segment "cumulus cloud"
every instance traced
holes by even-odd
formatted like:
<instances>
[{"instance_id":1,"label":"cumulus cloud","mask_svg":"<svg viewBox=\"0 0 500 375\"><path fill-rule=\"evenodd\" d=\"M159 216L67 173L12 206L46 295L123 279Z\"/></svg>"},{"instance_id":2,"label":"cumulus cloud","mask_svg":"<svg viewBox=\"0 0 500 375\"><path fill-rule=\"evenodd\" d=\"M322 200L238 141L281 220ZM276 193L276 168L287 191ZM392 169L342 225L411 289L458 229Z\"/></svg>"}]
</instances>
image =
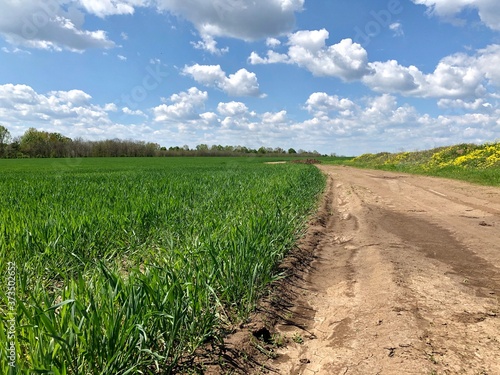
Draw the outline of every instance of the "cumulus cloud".
<instances>
[{"instance_id":1,"label":"cumulus cloud","mask_svg":"<svg viewBox=\"0 0 500 375\"><path fill-rule=\"evenodd\" d=\"M144 0L78 0L82 7L89 13L97 16L103 18L107 16L114 15L129 15L134 14L136 7L145 6L148 2Z\"/></svg>"},{"instance_id":2,"label":"cumulus cloud","mask_svg":"<svg viewBox=\"0 0 500 375\"><path fill-rule=\"evenodd\" d=\"M226 74L219 65L202 65L197 64L190 66L185 66L182 72L186 75L190 75L195 81L206 86L217 87L226 93L231 96L257 96L261 95L256 74L243 69L238 70L236 73L227 75Z\"/></svg>"},{"instance_id":3,"label":"cumulus cloud","mask_svg":"<svg viewBox=\"0 0 500 375\"><path fill-rule=\"evenodd\" d=\"M367 51L360 45L354 42L350 39L345 39L336 44L327 46L326 41L329 37L328 31L324 29L319 30L300 30L288 36L288 50L287 54L278 54L273 51L267 51L267 58L263 58L253 51L249 58L250 63L255 64L286 63L295 64L308 70L315 76L334 76L346 81L358 79L367 73Z\"/></svg>"},{"instance_id":4,"label":"cumulus cloud","mask_svg":"<svg viewBox=\"0 0 500 375\"><path fill-rule=\"evenodd\" d=\"M223 116L230 116L232 117L237 116L241 116L247 113L248 112L248 108L244 103L240 102L231 101L231 102L224 103L222 102L218 104L217 111Z\"/></svg>"},{"instance_id":5,"label":"cumulus cloud","mask_svg":"<svg viewBox=\"0 0 500 375\"><path fill-rule=\"evenodd\" d=\"M201 40L193 43L194 47L206 50L214 54L226 53L228 48L218 48L216 38L221 37L231 37L249 41L282 35L292 30L295 24L295 13L303 10L304 0L260 0L249 2L242 0L217 0L208 2L203 0L39 0L7 1L3 0L1 4L0 21L0 33L9 43L34 48L58 50L67 49L74 51L82 51L92 47L103 48L111 48L115 45L102 30L91 31L83 29L84 19L87 14L103 18L114 15L132 15L138 7L150 7L162 12L168 12L190 21L199 33ZM123 40L127 40L127 35L123 32L121 36Z\"/></svg>"},{"instance_id":6,"label":"cumulus cloud","mask_svg":"<svg viewBox=\"0 0 500 375\"><path fill-rule=\"evenodd\" d=\"M148 117L143 111L139 110L133 110L127 107L123 107L122 110L123 113L127 115L140 116L148 118L146 117Z\"/></svg>"},{"instance_id":7,"label":"cumulus cloud","mask_svg":"<svg viewBox=\"0 0 500 375\"><path fill-rule=\"evenodd\" d=\"M444 98L469 100L491 94L495 87L500 86L500 45L494 44L479 50L472 54L458 53L447 56L440 60L433 71L427 73L422 71L417 66L404 66L395 60L369 62L366 50L360 45L349 39L342 40L336 44L330 45L325 44L329 34L327 30L301 30L288 36L288 51L284 54L269 49L266 56L262 57L257 52L252 52L247 60L251 64L273 64L280 63L297 65L309 71L316 76L336 77L346 81L354 81L359 80L372 90L382 93L397 93L407 96L426 98Z\"/></svg>"},{"instance_id":8,"label":"cumulus cloud","mask_svg":"<svg viewBox=\"0 0 500 375\"><path fill-rule=\"evenodd\" d=\"M277 112L265 112L262 116L262 122L265 124L281 124L286 123L288 119L287 116L287 112L284 110Z\"/></svg>"},{"instance_id":9,"label":"cumulus cloud","mask_svg":"<svg viewBox=\"0 0 500 375\"><path fill-rule=\"evenodd\" d=\"M171 12L192 22L204 40L208 38L222 37L231 37L249 41L283 34L290 31L295 26L295 13L303 10L304 0L257 0L250 2L243 0L217 0L208 2L204 0L193 0L188 2L184 0L157 0L157 5L160 10Z\"/></svg>"},{"instance_id":10,"label":"cumulus cloud","mask_svg":"<svg viewBox=\"0 0 500 375\"><path fill-rule=\"evenodd\" d=\"M39 94L29 86L23 85L6 84L0 86L0 116L12 116L16 121L22 118L26 120L31 120L55 118L68 118L77 117L82 113L86 112L94 117L96 117L104 112L104 108L96 106L92 106L90 103L91 96L81 90L59 91L52 91L46 94ZM13 111L17 111L18 118Z\"/></svg>"},{"instance_id":11,"label":"cumulus cloud","mask_svg":"<svg viewBox=\"0 0 500 375\"><path fill-rule=\"evenodd\" d=\"M162 104L154 108L153 107L154 121L158 122L179 121L186 120L186 121L199 119L200 115L200 111L204 108L205 103L208 98L207 92L202 91L195 87L193 87L185 92L171 95L168 101L173 104Z\"/></svg>"},{"instance_id":12,"label":"cumulus cloud","mask_svg":"<svg viewBox=\"0 0 500 375\"><path fill-rule=\"evenodd\" d=\"M482 22L490 28L494 30L500 30L500 3L496 0L462 0L458 1L454 0L413 0L414 3L424 5L428 8L428 13L450 20L456 20L456 16L465 9L476 9Z\"/></svg>"},{"instance_id":13,"label":"cumulus cloud","mask_svg":"<svg viewBox=\"0 0 500 375\"><path fill-rule=\"evenodd\" d=\"M263 64L286 63L293 63L287 54L283 54L275 52L276 51L269 50L267 53L267 57L261 58L257 53L253 52L251 52L251 54L248 59L249 63L253 65L259 64Z\"/></svg>"},{"instance_id":14,"label":"cumulus cloud","mask_svg":"<svg viewBox=\"0 0 500 375\"><path fill-rule=\"evenodd\" d=\"M397 101L395 97L391 95L387 94L383 94L383 95L375 97L369 99L367 105L362 113L364 117L368 119L372 122L379 121L384 119L386 120L392 117L397 109Z\"/></svg>"},{"instance_id":15,"label":"cumulus cloud","mask_svg":"<svg viewBox=\"0 0 500 375\"><path fill-rule=\"evenodd\" d=\"M483 49L478 50L475 58L473 62L485 75L486 79L492 84L496 86L500 86L500 45L496 44L495 45L491 45Z\"/></svg>"},{"instance_id":16,"label":"cumulus cloud","mask_svg":"<svg viewBox=\"0 0 500 375\"><path fill-rule=\"evenodd\" d=\"M111 48L115 46L114 42L108 39L107 34L102 30L89 31L83 29L84 15L75 3L67 1L60 2L55 0L25 0L21 1L2 1L0 16L0 33L10 44L32 48L47 49L59 51L63 49L74 51L81 51L91 48Z\"/></svg>"},{"instance_id":17,"label":"cumulus cloud","mask_svg":"<svg viewBox=\"0 0 500 375\"><path fill-rule=\"evenodd\" d=\"M469 111L474 111L479 112L490 111L493 109L493 105L487 102L483 99L477 99L473 101L465 101L461 99L441 99L437 102L439 107L445 109L463 109Z\"/></svg>"},{"instance_id":18,"label":"cumulus cloud","mask_svg":"<svg viewBox=\"0 0 500 375\"><path fill-rule=\"evenodd\" d=\"M361 79L369 87L376 91L383 92L400 93L407 96L445 98L460 98L464 99L484 96L487 92L486 85L493 84L498 86L500 75L500 68L492 64L500 60L496 52L497 48L491 47L480 51L473 57L462 53L447 56L440 61L433 72L425 74L414 66L404 67L394 60L383 62L375 62L369 63L370 73Z\"/></svg>"},{"instance_id":19,"label":"cumulus cloud","mask_svg":"<svg viewBox=\"0 0 500 375\"><path fill-rule=\"evenodd\" d=\"M371 97L367 97L354 101L348 98L342 98L322 92L317 92L310 95L304 107L312 115L309 119L292 125L294 131L303 133L306 138L316 141L317 146L331 144L342 153L345 142L349 144L350 152L357 154L377 150L378 146L385 150L391 149L393 144L409 144L412 140L409 136L409 132L415 132L423 126L418 123L420 116L414 107L407 105L400 105L395 96L387 94Z\"/></svg>"},{"instance_id":20,"label":"cumulus cloud","mask_svg":"<svg viewBox=\"0 0 500 375\"><path fill-rule=\"evenodd\" d=\"M392 60L385 62L377 62L369 63L370 70L370 74L365 75L362 79L364 83L375 91L386 92L410 92L418 89L419 85L416 81L421 80L422 73L414 66L407 67L401 66L396 60Z\"/></svg>"},{"instance_id":21,"label":"cumulus cloud","mask_svg":"<svg viewBox=\"0 0 500 375\"><path fill-rule=\"evenodd\" d=\"M349 99L345 98L340 98L337 96L331 96L324 92L315 92L309 96L306 102L306 107L307 111L313 114L317 117L321 117L333 112L338 112L344 115L348 115L352 114L352 110L355 108L355 104Z\"/></svg>"},{"instance_id":22,"label":"cumulus cloud","mask_svg":"<svg viewBox=\"0 0 500 375\"><path fill-rule=\"evenodd\" d=\"M57 132L73 138L80 137L86 137L90 139L115 138L119 133L122 138L140 139L150 132L150 128L146 124L134 125L125 125L114 122L110 119L110 113L116 112L118 107L113 103L107 103L103 105L94 104L91 95L81 90L57 91L51 91L47 93L38 93L32 87L25 85L4 84L0 86L0 123L6 124L13 135L21 135L30 127L48 131Z\"/></svg>"},{"instance_id":23,"label":"cumulus cloud","mask_svg":"<svg viewBox=\"0 0 500 375\"><path fill-rule=\"evenodd\" d=\"M274 48L280 46L281 44L280 40L279 40L275 38L270 37L266 39L266 45L271 48Z\"/></svg>"}]
</instances>

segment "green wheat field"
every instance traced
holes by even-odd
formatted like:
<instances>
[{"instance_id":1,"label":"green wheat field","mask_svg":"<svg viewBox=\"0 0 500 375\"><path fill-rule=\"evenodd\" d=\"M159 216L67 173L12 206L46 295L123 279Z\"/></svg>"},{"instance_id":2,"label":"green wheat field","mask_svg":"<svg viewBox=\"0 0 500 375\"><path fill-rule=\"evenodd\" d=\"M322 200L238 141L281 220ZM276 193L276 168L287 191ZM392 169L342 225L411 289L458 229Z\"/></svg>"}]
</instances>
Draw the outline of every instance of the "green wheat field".
<instances>
[{"instance_id":1,"label":"green wheat field","mask_svg":"<svg viewBox=\"0 0 500 375\"><path fill-rule=\"evenodd\" d=\"M3 281L0 287L0 373L5 374L167 374L178 371L200 346L209 341L222 340L223 328L242 320L254 307L265 286L279 277L276 266L303 232L308 217L325 185L325 178L315 166L296 164L265 165L262 158L90 158L86 159L46 159L0 160L0 272ZM7 276L14 273L15 285L7 285ZM15 353L15 367L11 360Z\"/></svg>"}]
</instances>

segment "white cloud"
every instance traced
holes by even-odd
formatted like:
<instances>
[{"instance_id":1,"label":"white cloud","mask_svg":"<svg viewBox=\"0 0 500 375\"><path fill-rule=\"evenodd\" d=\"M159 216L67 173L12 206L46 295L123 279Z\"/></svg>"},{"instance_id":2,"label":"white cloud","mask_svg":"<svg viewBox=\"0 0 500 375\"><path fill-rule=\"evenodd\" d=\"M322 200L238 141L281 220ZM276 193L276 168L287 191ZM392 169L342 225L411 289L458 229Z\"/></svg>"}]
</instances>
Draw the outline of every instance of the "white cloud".
<instances>
[{"instance_id":1,"label":"white cloud","mask_svg":"<svg viewBox=\"0 0 500 375\"><path fill-rule=\"evenodd\" d=\"M226 74L219 65L202 65L197 64L184 67L183 74L190 75L195 81L204 85L216 87L222 90L230 96L257 96L261 95L259 88L259 84L255 73L250 72L245 69L239 69L236 73L226 76Z\"/></svg>"},{"instance_id":2,"label":"white cloud","mask_svg":"<svg viewBox=\"0 0 500 375\"><path fill-rule=\"evenodd\" d=\"M326 93L322 92L316 92L311 94L307 100L305 108L312 114L313 114L317 117L321 117L333 112L339 112L344 115L348 115L352 114L351 110L355 109L355 104L351 100L344 98L340 98L337 96L331 96Z\"/></svg>"},{"instance_id":3,"label":"white cloud","mask_svg":"<svg viewBox=\"0 0 500 375\"><path fill-rule=\"evenodd\" d=\"M371 98L368 102L366 107L363 111L363 116L371 122L382 121L386 121L392 117L397 109L397 101L395 97L391 95L387 94L382 95L377 97Z\"/></svg>"},{"instance_id":4,"label":"white cloud","mask_svg":"<svg viewBox=\"0 0 500 375\"><path fill-rule=\"evenodd\" d=\"M239 69L236 73L232 74L226 79L222 89L226 92L231 96L256 96L260 95L259 85L257 79L256 73L249 72L245 69Z\"/></svg>"},{"instance_id":5,"label":"white cloud","mask_svg":"<svg viewBox=\"0 0 500 375\"><path fill-rule=\"evenodd\" d=\"M191 42L194 48L207 51L215 55L221 55L226 53L230 50L229 49L228 47L220 48L217 47L217 43L214 38L210 35L205 33L201 35L202 40L200 41L195 42Z\"/></svg>"},{"instance_id":6,"label":"white cloud","mask_svg":"<svg viewBox=\"0 0 500 375\"><path fill-rule=\"evenodd\" d=\"M416 4L421 4L427 6L430 14L439 16L445 19L452 20L461 12L466 9L476 9L482 22L490 28L494 30L500 30L500 3L496 0L412 0Z\"/></svg>"},{"instance_id":7,"label":"white cloud","mask_svg":"<svg viewBox=\"0 0 500 375\"><path fill-rule=\"evenodd\" d=\"M445 109L462 109L470 111L479 111L477 112L491 111L493 108L492 104L487 102L483 99L477 99L473 101L465 101L461 99L440 99L438 102L438 107Z\"/></svg>"},{"instance_id":8,"label":"white cloud","mask_svg":"<svg viewBox=\"0 0 500 375\"><path fill-rule=\"evenodd\" d=\"M118 111L115 103L107 103L103 105L92 104L92 96L80 90L60 91L52 91L45 94L37 93L31 86L23 85L6 84L0 86L0 123L5 123L11 132L17 136L21 135L30 127L48 131L57 132L72 138L80 137L99 138L115 138L119 133L122 138L140 139L151 130L145 125L129 126L116 123L110 120L109 113Z\"/></svg>"},{"instance_id":9,"label":"white cloud","mask_svg":"<svg viewBox=\"0 0 500 375\"><path fill-rule=\"evenodd\" d=\"M11 49L9 49L6 47L2 47L2 49L1 49L4 53L19 54L31 54L31 52L15 47Z\"/></svg>"},{"instance_id":10,"label":"white cloud","mask_svg":"<svg viewBox=\"0 0 500 375\"><path fill-rule=\"evenodd\" d=\"M397 93L407 96L426 98L439 98L460 99L469 101L475 98L494 95L496 87L500 86L500 45L495 44L479 50L472 54L458 53L447 56L440 60L433 72L425 73L414 65L406 66L401 65L395 60L369 62L366 50L361 45L353 43L351 39L345 39L336 44L327 46L326 41L329 35L328 31L324 29L310 31L306 30L298 31L288 36L288 53L279 53L269 49L265 58L255 52L251 53L248 59L249 64L273 64L277 63L294 64L306 69L316 76L324 76L337 77L345 81L352 81L359 80L374 91L382 93ZM399 26L395 25L394 29L399 31Z\"/></svg>"},{"instance_id":11,"label":"white cloud","mask_svg":"<svg viewBox=\"0 0 500 375\"><path fill-rule=\"evenodd\" d=\"M288 43L289 48L286 55L281 54L277 54L272 51L267 51L268 58L262 58L254 52L250 55L249 60L252 64L273 63L293 63L310 71L313 75L320 76L334 76L346 81L358 79L367 73L367 52L360 44L353 43L351 39L344 39L336 44L328 46L326 44L329 34L327 30L322 29L320 30L302 30L290 35Z\"/></svg>"},{"instance_id":12,"label":"white cloud","mask_svg":"<svg viewBox=\"0 0 500 375\"><path fill-rule=\"evenodd\" d=\"M127 61L127 57L126 57L122 55L117 55L118 59L122 61Z\"/></svg>"},{"instance_id":13,"label":"white cloud","mask_svg":"<svg viewBox=\"0 0 500 375\"><path fill-rule=\"evenodd\" d=\"M475 66L483 72L490 83L496 86L500 86L500 45L496 44L495 45L491 45L483 49L478 50L476 56L475 60L470 62Z\"/></svg>"},{"instance_id":14,"label":"white cloud","mask_svg":"<svg viewBox=\"0 0 500 375\"><path fill-rule=\"evenodd\" d=\"M399 65L397 61L393 60L385 62L377 62L369 63L371 74L365 75L362 79L364 83L375 91L384 92L410 92L419 88L417 81L422 75L419 70L414 66L406 67Z\"/></svg>"},{"instance_id":15,"label":"white cloud","mask_svg":"<svg viewBox=\"0 0 500 375\"><path fill-rule=\"evenodd\" d=\"M389 25L389 29L393 31L393 35L396 37L403 36L404 34L403 27L401 23L400 22L396 22Z\"/></svg>"},{"instance_id":16,"label":"white cloud","mask_svg":"<svg viewBox=\"0 0 500 375\"><path fill-rule=\"evenodd\" d=\"M152 109L155 116L154 121L158 122L179 121L187 120L186 121L199 119L200 115L200 110L204 108L205 103L208 98L207 92L201 91L195 87L191 87L187 92L182 92L178 94L172 94L168 101L173 104L162 104Z\"/></svg>"},{"instance_id":17,"label":"white cloud","mask_svg":"<svg viewBox=\"0 0 500 375\"><path fill-rule=\"evenodd\" d=\"M265 112L262 116L262 120L264 124L278 124L287 122L287 112L284 110L277 112Z\"/></svg>"},{"instance_id":18,"label":"white cloud","mask_svg":"<svg viewBox=\"0 0 500 375\"><path fill-rule=\"evenodd\" d=\"M220 53L213 38L222 37L231 37L248 41L281 35L292 30L295 24L295 13L303 9L304 0L257 0L250 2L243 0L217 0L213 1L199 0L193 0L188 2L184 0L157 0L157 9L170 12L188 20L193 23L202 38L201 42L194 44L199 48L203 48L212 53Z\"/></svg>"},{"instance_id":19,"label":"white cloud","mask_svg":"<svg viewBox=\"0 0 500 375\"><path fill-rule=\"evenodd\" d=\"M482 84L485 77L482 71L475 66L475 58L462 54L456 54L448 57L441 60L432 74L426 76L428 87L427 91L433 96L442 97L450 97L461 98L471 96L483 95L485 90Z\"/></svg>"},{"instance_id":20,"label":"white cloud","mask_svg":"<svg viewBox=\"0 0 500 375\"><path fill-rule=\"evenodd\" d=\"M265 58L260 57L257 53L253 52L251 52L251 54L248 60L250 64L256 65L257 64L263 64L286 63L293 63L287 54L281 54L271 50L270 49L267 53L267 57Z\"/></svg>"},{"instance_id":21,"label":"white cloud","mask_svg":"<svg viewBox=\"0 0 500 375\"><path fill-rule=\"evenodd\" d=\"M244 103L240 102L231 101L231 102L224 103L222 102L218 104L217 111L223 116L232 116L230 117L240 116L244 115L248 113L248 108Z\"/></svg>"},{"instance_id":22,"label":"white cloud","mask_svg":"<svg viewBox=\"0 0 500 375\"><path fill-rule=\"evenodd\" d=\"M275 38L270 37L266 39L266 45L271 48L275 48L281 45L281 41Z\"/></svg>"},{"instance_id":23,"label":"white cloud","mask_svg":"<svg viewBox=\"0 0 500 375\"><path fill-rule=\"evenodd\" d=\"M219 65L202 65L197 64L190 66L185 66L183 70L183 74L190 75L195 81L204 85L211 86L215 86L222 87L226 78L226 74Z\"/></svg>"},{"instance_id":24,"label":"white cloud","mask_svg":"<svg viewBox=\"0 0 500 375\"><path fill-rule=\"evenodd\" d=\"M89 13L97 16L103 18L107 16L114 15L129 15L134 14L135 7L145 6L148 1L142 0L78 0L82 7Z\"/></svg>"},{"instance_id":25,"label":"white cloud","mask_svg":"<svg viewBox=\"0 0 500 375\"><path fill-rule=\"evenodd\" d=\"M500 57L495 53L490 52L498 50L492 46L485 50L480 50L476 56L471 56L461 53L448 56L442 59L432 73L425 74L414 66L407 67L401 66L396 60L369 63L370 73L362 78L363 82L372 89L379 92L400 93L407 96L445 98L460 98L464 99L483 96L487 94L486 84L498 85L497 78L500 78L500 69L494 63L500 61Z\"/></svg>"},{"instance_id":26,"label":"white cloud","mask_svg":"<svg viewBox=\"0 0 500 375\"><path fill-rule=\"evenodd\" d=\"M143 111L139 110L133 110L127 107L123 107L122 110L123 113L129 115L146 117L146 118L148 117Z\"/></svg>"},{"instance_id":27,"label":"white cloud","mask_svg":"<svg viewBox=\"0 0 500 375\"><path fill-rule=\"evenodd\" d=\"M111 48L115 46L114 42L110 41L103 30L89 31L83 29L84 15L76 6L77 4L67 1L62 1L66 8L63 8L60 2L55 0L24 0L22 1L2 1L0 16L0 33L11 45L59 51L63 49L74 51L81 51L91 48Z\"/></svg>"}]
</instances>

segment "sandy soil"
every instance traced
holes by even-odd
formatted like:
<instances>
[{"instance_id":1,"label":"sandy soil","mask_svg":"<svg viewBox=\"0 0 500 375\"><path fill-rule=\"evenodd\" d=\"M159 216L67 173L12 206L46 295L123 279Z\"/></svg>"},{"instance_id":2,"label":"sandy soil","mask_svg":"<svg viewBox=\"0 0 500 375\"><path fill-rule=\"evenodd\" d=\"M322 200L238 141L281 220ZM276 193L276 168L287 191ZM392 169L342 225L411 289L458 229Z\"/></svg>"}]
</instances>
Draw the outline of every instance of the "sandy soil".
<instances>
[{"instance_id":1,"label":"sandy soil","mask_svg":"<svg viewBox=\"0 0 500 375\"><path fill-rule=\"evenodd\" d=\"M277 288L261 313L262 319L256 319L227 340L229 351L249 356L242 362L233 356L234 368L229 372L226 367L222 373L243 372L281 374L500 374L500 189L473 185L457 181L335 166L319 166L328 177L328 187L319 211L300 245L302 255L287 263L289 269L308 263ZM244 349L244 343L271 355L259 357ZM280 338L286 345L278 349L275 338ZM304 254L311 254L313 262L304 261Z\"/></svg>"}]
</instances>

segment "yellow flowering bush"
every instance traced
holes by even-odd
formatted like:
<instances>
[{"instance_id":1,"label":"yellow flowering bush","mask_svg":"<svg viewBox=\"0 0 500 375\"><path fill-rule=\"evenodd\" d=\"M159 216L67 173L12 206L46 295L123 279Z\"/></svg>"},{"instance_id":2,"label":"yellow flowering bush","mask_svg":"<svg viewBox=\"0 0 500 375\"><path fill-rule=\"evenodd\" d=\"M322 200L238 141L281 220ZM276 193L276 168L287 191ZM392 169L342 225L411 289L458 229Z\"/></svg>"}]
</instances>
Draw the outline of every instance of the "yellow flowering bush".
<instances>
[{"instance_id":1,"label":"yellow flowering bush","mask_svg":"<svg viewBox=\"0 0 500 375\"><path fill-rule=\"evenodd\" d=\"M410 152L401 152L401 153L389 155L387 159L384 164L386 165L393 164L395 165L403 163L407 161L410 155Z\"/></svg>"},{"instance_id":2,"label":"yellow flowering bush","mask_svg":"<svg viewBox=\"0 0 500 375\"><path fill-rule=\"evenodd\" d=\"M469 154L476 152L481 146L470 144L462 144L458 145L447 147L440 150L433 154L428 164L428 167L436 167L441 168L453 165L462 165L460 164L456 164L456 160L459 159L465 161L471 161L472 159L468 158Z\"/></svg>"},{"instance_id":3,"label":"yellow flowering bush","mask_svg":"<svg viewBox=\"0 0 500 375\"><path fill-rule=\"evenodd\" d=\"M458 157L453 161L452 165L464 167L469 168L489 168L499 164L500 160L500 144L493 144L489 145L485 145L465 155Z\"/></svg>"},{"instance_id":4,"label":"yellow flowering bush","mask_svg":"<svg viewBox=\"0 0 500 375\"><path fill-rule=\"evenodd\" d=\"M375 154L364 154L352 160L353 164L361 164L372 167L403 167L418 168L425 171L430 171L450 167L456 167L474 169L479 169L500 168L500 142L482 145L468 144L463 144L447 147L442 147L431 150L415 152L403 152L391 154L386 152Z\"/></svg>"}]
</instances>

